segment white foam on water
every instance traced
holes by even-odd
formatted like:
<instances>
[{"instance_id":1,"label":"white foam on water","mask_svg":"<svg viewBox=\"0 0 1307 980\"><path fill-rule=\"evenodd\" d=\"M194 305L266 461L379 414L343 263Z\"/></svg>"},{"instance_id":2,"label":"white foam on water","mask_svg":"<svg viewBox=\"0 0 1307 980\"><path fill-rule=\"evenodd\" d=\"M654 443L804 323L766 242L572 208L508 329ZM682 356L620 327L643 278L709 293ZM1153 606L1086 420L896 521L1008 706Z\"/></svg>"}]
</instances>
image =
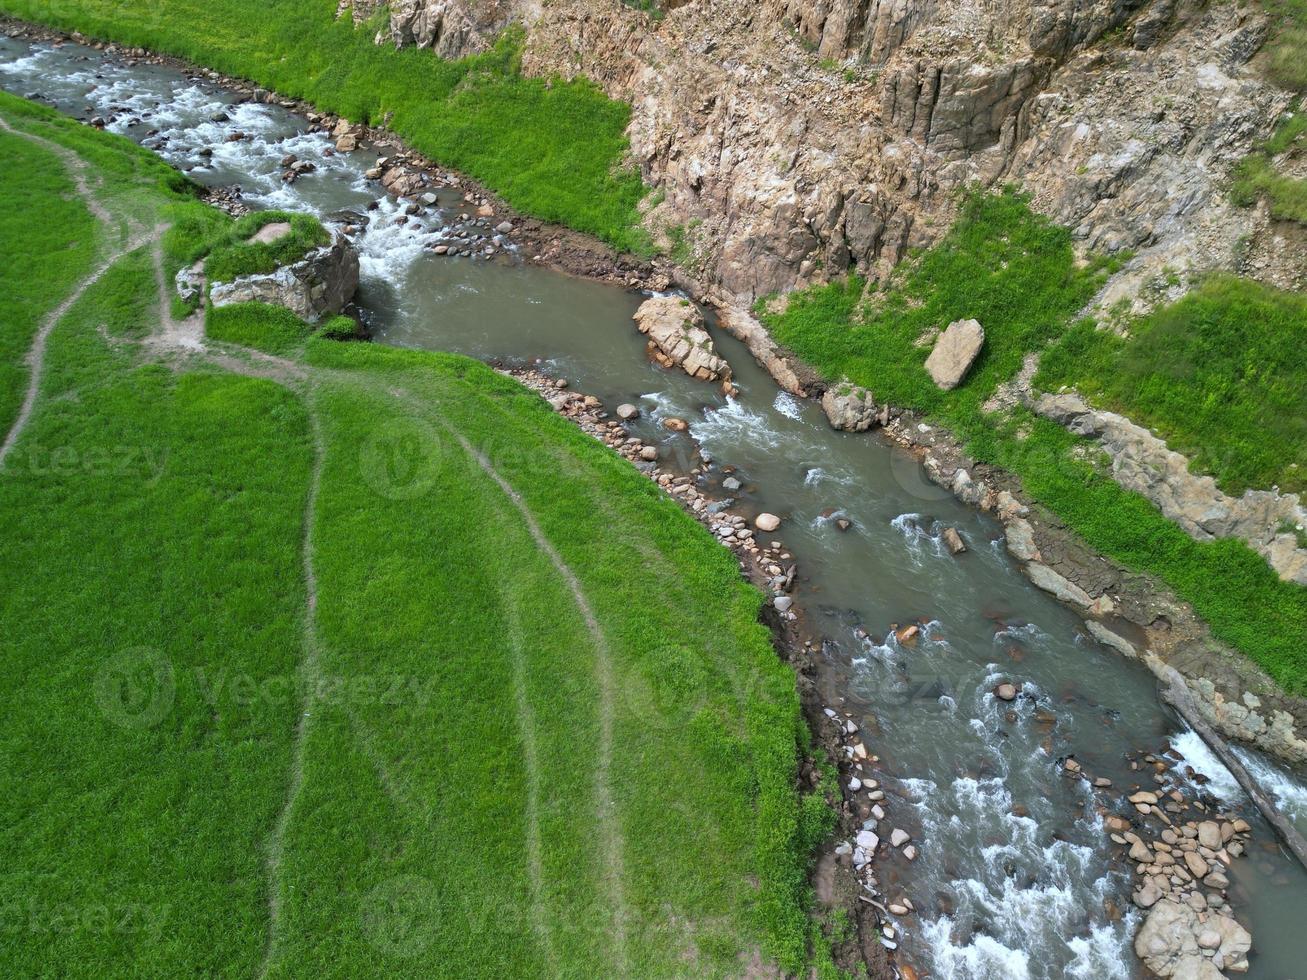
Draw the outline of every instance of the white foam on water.
<instances>
[{"instance_id":1,"label":"white foam on water","mask_svg":"<svg viewBox=\"0 0 1307 980\"><path fill-rule=\"evenodd\" d=\"M403 205L386 197L372 213L366 231L355 241L359 250L361 278L396 285L401 285L415 262L423 256L428 246L440 242L442 229L410 218L401 225L400 220L404 218Z\"/></svg>"},{"instance_id":2,"label":"white foam on water","mask_svg":"<svg viewBox=\"0 0 1307 980\"><path fill-rule=\"evenodd\" d=\"M1013 798L1004 777L962 778L942 789L930 780L914 779L903 781L922 822L924 845L918 863L919 877L951 895L954 904L947 914L933 918L922 908L921 934L932 976L971 980L1012 977L1052 980L1069 976L1126 979L1132 976L1129 943L1136 923L1130 916L1114 924L1101 921L1104 899L1118 897L1125 884L1105 872L1102 856L1094 847L1050 836L1036 817L1014 815ZM1038 810L1042 801L1033 799L1031 807ZM956 863L965 854L962 873Z\"/></svg>"},{"instance_id":3,"label":"white foam on water","mask_svg":"<svg viewBox=\"0 0 1307 980\"><path fill-rule=\"evenodd\" d=\"M948 917L942 917L936 920L923 922L921 928L922 939L927 949L932 967L932 975L943 980L1027 980L1031 977L1029 954L1021 950L1009 948L988 935L976 935L967 945L956 945L953 940L954 920Z\"/></svg>"},{"instance_id":4,"label":"white foam on water","mask_svg":"<svg viewBox=\"0 0 1307 980\"><path fill-rule=\"evenodd\" d=\"M780 414L793 420L800 420L802 404L791 394L785 391L778 391L773 402L773 408Z\"/></svg>"},{"instance_id":5,"label":"white foam on water","mask_svg":"<svg viewBox=\"0 0 1307 980\"><path fill-rule=\"evenodd\" d=\"M28 55L9 62L0 62L0 72L13 75L26 75L39 71L44 59L44 51L38 50Z\"/></svg>"},{"instance_id":6,"label":"white foam on water","mask_svg":"<svg viewBox=\"0 0 1307 980\"><path fill-rule=\"evenodd\" d=\"M1025 624L1005 626L994 633L994 640L996 644L1012 641L1022 642L1028 644L1049 642L1052 638L1034 623L1025 623Z\"/></svg>"},{"instance_id":7,"label":"white foam on water","mask_svg":"<svg viewBox=\"0 0 1307 980\"><path fill-rule=\"evenodd\" d=\"M766 416L748 407L737 398L730 396L722 407L709 410L703 417L691 423L691 433L702 445L709 446L719 440L729 445L743 443L770 450L779 449L785 441L780 433L771 427Z\"/></svg>"},{"instance_id":8,"label":"white foam on water","mask_svg":"<svg viewBox=\"0 0 1307 980\"><path fill-rule=\"evenodd\" d=\"M922 514L910 512L896 516L889 525L900 533L907 547L910 559L914 565L920 567L925 557L931 556L941 558L945 556L947 551L942 539L942 527L938 521L932 521L928 527Z\"/></svg>"},{"instance_id":9,"label":"white foam on water","mask_svg":"<svg viewBox=\"0 0 1307 980\"><path fill-rule=\"evenodd\" d=\"M1131 977L1133 973L1128 950L1121 940L1122 934L1130 936L1135 933L1139 917L1132 907L1126 914L1120 925L1106 924L1091 926L1088 936L1076 937L1066 940L1074 958L1066 967L1066 975L1077 980L1098 980L1105 977Z\"/></svg>"},{"instance_id":10,"label":"white foam on water","mask_svg":"<svg viewBox=\"0 0 1307 980\"><path fill-rule=\"evenodd\" d=\"M1233 804L1243 803L1245 797L1235 778L1211 750L1203 739L1193 729L1187 729L1170 737L1171 746L1184 757L1185 763L1198 773L1206 777L1208 781L1204 789L1226 802ZM1183 766L1173 770L1177 776L1183 776Z\"/></svg>"},{"instance_id":11,"label":"white foam on water","mask_svg":"<svg viewBox=\"0 0 1307 980\"><path fill-rule=\"evenodd\" d=\"M1249 750L1237 746L1233 749L1258 784L1274 797L1279 808L1284 815L1297 824L1300 830L1307 832L1307 785L1275 765Z\"/></svg>"}]
</instances>

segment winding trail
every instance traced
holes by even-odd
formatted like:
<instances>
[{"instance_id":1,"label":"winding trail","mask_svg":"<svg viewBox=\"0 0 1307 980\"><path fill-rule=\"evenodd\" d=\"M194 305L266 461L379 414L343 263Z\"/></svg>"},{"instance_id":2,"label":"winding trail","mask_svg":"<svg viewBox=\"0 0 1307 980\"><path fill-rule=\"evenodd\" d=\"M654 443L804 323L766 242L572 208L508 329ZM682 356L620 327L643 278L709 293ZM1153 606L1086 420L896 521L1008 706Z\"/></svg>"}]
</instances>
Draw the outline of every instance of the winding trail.
<instances>
[{"instance_id":1,"label":"winding trail","mask_svg":"<svg viewBox=\"0 0 1307 980\"><path fill-rule=\"evenodd\" d=\"M536 722L527 691L527 664L521 614L516 600L506 589L500 588L500 597L505 614L511 657L510 665L515 708L521 732L525 783L524 815L526 824L526 847L527 865L532 896L530 911L531 926L544 948L551 976L559 976L559 964L545 916L544 880L539 819L539 806L541 782L536 737Z\"/></svg>"},{"instance_id":2,"label":"winding trail","mask_svg":"<svg viewBox=\"0 0 1307 980\"><path fill-rule=\"evenodd\" d=\"M159 226L147 231L128 219L126 234L120 236L119 244L86 276L78 282L59 304L43 318L25 358L28 369L28 384L18 413L0 445L0 466L1 468L31 420L43 377L47 345L54 328L85 293L123 256L147 244L162 232ZM1 116L0 127L9 134L39 145L59 158L87 208L107 232L114 223L114 215L97 199L87 176L87 165L74 153L41 137L14 128Z\"/></svg>"},{"instance_id":3,"label":"winding trail","mask_svg":"<svg viewBox=\"0 0 1307 980\"><path fill-rule=\"evenodd\" d=\"M533 540L566 584L583 618L595 648L595 673L599 690L599 712L600 732L595 769L595 785L604 855L608 870L606 880L613 914L614 948L617 976L628 976L626 929L627 910L624 885L624 841L612 793L610 773L612 764L615 687L607 638L594 613L578 579L541 529L532 512L520 495L480 452L460 433L446 426L463 449L496 484L518 512Z\"/></svg>"},{"instance_id":4,"label":"winding trail","mask_svg":"<svg viewBox=\"0 0 1307 980\"><path fill-rule=\"evenodd\" d=\"M296 723L286 797L269 841L265 870L268 892L269 920L267 943L258 976L266 977L277 948L282 913L281 873L286 833L304 781L304 764L309 728L312 722L316 697L321 687L322 671L316 614L318 602L317 583L313 557L313 528L322 470L324 451L320 422L313 406L313 391L311 387L305 392L306 411L311 427L314 455L303 518L302 561L306 592L306 603L302 635L303 653L299 671L305 701Z\"/></svg>"}]
</instances>

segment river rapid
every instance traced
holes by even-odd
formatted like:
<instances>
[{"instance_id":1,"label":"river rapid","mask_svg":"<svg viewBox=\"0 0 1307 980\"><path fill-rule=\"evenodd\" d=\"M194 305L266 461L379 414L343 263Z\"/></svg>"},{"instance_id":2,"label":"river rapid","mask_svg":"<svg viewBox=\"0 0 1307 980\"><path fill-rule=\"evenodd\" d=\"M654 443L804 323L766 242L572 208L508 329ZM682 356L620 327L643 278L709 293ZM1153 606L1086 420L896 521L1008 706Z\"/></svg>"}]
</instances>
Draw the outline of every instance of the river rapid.
<instances>
[{"instance_id":1,"label":"river rapid","mask_svg":"<svg viewBox=\"0 0 1307 980\"><path fill-rule=\"evenodd\" d=\"M502 242L494 259L438 256L429 249L465 209L458 189L440 189L437 204L401 223L404 208L364 175L380 155L376 151L330 152L332 143L289 110L245 101L211 81L158 65L132 65L90 48L0 38L0 87L82 118L103 117L111 130L144 143L203 185L240 187L249 206L311 212L331 222L368 221L359 238L362 280L359 300L377 341L542 368L611 406L629 401L642 409L633 433L661 445L667 460L692 459L696 445L713 460L707 486L717 488L731 466L744 488L733 495L744 512L770 511L785 520L777 535L799 562L794 594L813 630L826 638L818 682L825 703L855 714L868 747L880 756L887 814L878 834L897 826L911 833L921 853L914 863L893 855L880 866L882 892L910 897L918 913L898 920L904 951L922 974L940 978L1131 978L1144 973L1130 948L1141 914L1130 902L1132 869L1108 840L1090 784L1064 776L1058 761L1069 756L1122 790L1142 781L1128 758L1173 749L1211 781L1205 787L1254 824L1253 846L1230 870L1232 905L1255 939L1249 976L1279 980L1303 975L1301 929L1307 921L1307 874L1277 847L1271 833L1206 747L1159 704L1153 675L1088 639L1077 616L1028 583L1004 550L1001 526L928 482L912 457L877 436L834 432L817 406L779 391L740 344L716 329L713 340L736 374L736 396L651 364L630 318L643 296L541 269ZM1307 787L1293 774L1246 750L1239 750L1306 833ZM278 162L292 152L318 169L287 185ZM945 527L957 528L969 550L954 557L940 539ZM1003 680L1022 684L1022 697L1008 704L992 693ZM668 415L687 419L692 439L667 432L660 423ZM893 628L911 622L922 626L915 644L900 645Z\"/></svg>"}]
</instances>

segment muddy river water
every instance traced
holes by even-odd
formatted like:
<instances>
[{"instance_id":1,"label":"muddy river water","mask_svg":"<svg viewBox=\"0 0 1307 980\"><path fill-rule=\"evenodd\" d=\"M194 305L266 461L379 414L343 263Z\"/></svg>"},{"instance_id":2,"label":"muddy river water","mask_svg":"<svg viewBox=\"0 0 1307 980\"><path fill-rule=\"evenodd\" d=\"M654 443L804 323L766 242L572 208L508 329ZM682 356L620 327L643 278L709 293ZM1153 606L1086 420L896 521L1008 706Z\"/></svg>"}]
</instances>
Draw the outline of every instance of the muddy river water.
<instances>
[{"instance_id":1,"label":"muddy river water","mask_svg":"<svg viewBox=\"0 0 1307 980\"><path fill-rule=\"evenodd\" d=\"M428 248L462 209L457 191L441 191L436 207L399 225L400 209L366 173L377 152L327 153L330 141L288 110L245 102L213 83L156 65L129 65L92 49L0 38L0 86L84 119L98 116L207 185L239 185L251 207L303 210L329 219L348 209L371 218L361 238L361 297L377 341L542 367L611 405L629 401L643 409L635 434L660 442L671 460L693 449L659 424L669 414L690 420L692 436L719 468L735 467L742 508L771 511L785 519L779 536L799 563L794 596L826 643L819 685L827 704L855 712L868 745L882 760L888 826L909 830L921 850L916 862L890 861L880 873L883 891L911 896L918 913L899 920L903 949L923 974L943 978L1133 977L1143 973L1129 946L1141 914L1130 903L1131 870L1106 837L1089 783L1062 776L1058 761L1069 755L1122 788L1140 782L1126 755L1175 749L1212 781L1207 788L1255 824L1251 853L1230 870L1232 906L1255 937L1249 977L1306 978L1307 874L1283 853L1219 762L1158 701L1155 681L1145 669L1088 640L1077 617L1028 583L1005 553L999 525L927 482L914 459L877 437L832 432L817 406L780 392L737 341L715 330L719 352L732 364L740 390L736 397L650 363L630 318L643 296L547 271L502 250L495 259L437 256ZM1307 832L1307 786L1250 752L1248 762ZM279 159L291 153L318 166L293 184L282 183ZM900 648L891 626L915 621L925 623L920 641ZM955 558L939 538L943 527L957 528L970 549ZM991 693L1002 679L1021 682L1024 696L1008 705Z\"/></svg>"}]
</instances>

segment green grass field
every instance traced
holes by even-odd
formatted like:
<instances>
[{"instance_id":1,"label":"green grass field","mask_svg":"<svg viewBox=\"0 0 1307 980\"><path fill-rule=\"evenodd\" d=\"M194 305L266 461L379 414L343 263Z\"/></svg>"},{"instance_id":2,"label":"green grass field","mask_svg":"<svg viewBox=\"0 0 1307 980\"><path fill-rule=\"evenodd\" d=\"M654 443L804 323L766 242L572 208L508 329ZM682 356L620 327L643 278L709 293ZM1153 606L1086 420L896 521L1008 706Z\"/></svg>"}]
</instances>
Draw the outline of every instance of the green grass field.
<instances>
[{"instance_id":1,"label":"green grass field","mask_svg":"<svg viewBox=\"0 0 1307 980\"><path fill-rule=\"evenodd\" d=\"M271 362L209 336L222 361L160 349L156 249L165 268L184 262L198 226L220 235L225 218L160 237L163 223L201 208L149 153L4 95L0 113L21 135L0 132L0 153L44 176L0 171L0 187L67 225L51 242L94 241L94 249L39 301L50 307L88 265L123 252L53 329L34 414L0 471L0 646L8 663L0 754L2 966L6 975L733 976L755 952L794 973L823 957L809 946L807 860L832 811L794 789L798 755L808 746L791 670L779 661L733 557L644 477L521 387L468 359L258 331L258 317L243 319L244 339L293 356ZM77 152L112 220L99 231L59 174L68 162L32 135ZM128 251L117 225L155 230L145 246ZM0 241L7 255L28 232L9 222Z\"/></svg>"},{"instance_id":2,"label":"green grass field","mask_svg":"<svg viewBox=\"0 0 1307 980\"><path fill-rule=\"evenodd\" d=\"M1123 359L1108 339L1071 324L1112 266L1102 261L1078 263L1067 231L1030 212L1021 196L1009 193L969 197L955 227L939 244L904 266L888 289L864 295L864 284L856 278L793 295L784 313L762 315L775 337L833 380L847 377L887 403L926 412L958 434L973 456L1019 475L1026 490L1099 551L1129 567L1156 575L1196 608L1218 636L1256 660L1287 691L1307 694L1307 589L1280 581L1261 556L1234 539L1205 544L1193 541L1143 497L1121 489L1080 438L1020 408L1003 417L982 412L982 404L1019 369L1025 354L1065 335L1052 360L1066 378L1096 378L1147 417L1169 421L1240 480L1286 466L1301 452L1302 364L1286 328L1302 322L1299 297L1267 296L1254 285L1218 283L1152 318ZM950 393L938 391L923 368L931 346L915 344L926 331L970 316L980 320L986 331L985 347L962 385ZM1276 459L1267 432L1293 433L1296 448ZM1260 386L1255 390L1238 390L1252 375ZM1185 345L1173 354L1169 346L1182 334ZM1243 359L1252 350L1268 357Z\"/></svg>"},{"instance_id":3,"label":"green grass field","mask_svg":"<svg viewBox=\"0 0 1307 980\"><path fill-rule=\"evenodd\" d=\"M1048 391L1071 384L1098 405L1118 411L1160 433L1172 447L1190 457L1196 470L1214 474L1224 491L1236 496L1248 488L1263 489L1276 485L1288 492L1307 491L1307 360L1300 347L1302 327L1307 323L1307 297L1235 277L1218 277L1205 282L1180 301L1129 324L1129 340L1087 322L1078 324L1045 353L1035 385Z\"/></svg>"},{"instance_id":4,"label":"green grass field","mask_svg":"<svg viewBox=\"0 0 1307 980\"><path fill-rule=\"evenodd\" d=\"M337 0L44 0L0 0L0 13L178 56L258 83L356 121L384 123L424 154L481 180L522 212L596 235L619 248L650 252L650 239L638 226L637 206L646 191L628 156L629 106L610 100L590 82L523 78L519 70L520 37L510 30L492 52L455 62L443 61L428 51L372 43L379 24L354 25L349 15L336 19Z\"/></svg>"}]
</instances>

